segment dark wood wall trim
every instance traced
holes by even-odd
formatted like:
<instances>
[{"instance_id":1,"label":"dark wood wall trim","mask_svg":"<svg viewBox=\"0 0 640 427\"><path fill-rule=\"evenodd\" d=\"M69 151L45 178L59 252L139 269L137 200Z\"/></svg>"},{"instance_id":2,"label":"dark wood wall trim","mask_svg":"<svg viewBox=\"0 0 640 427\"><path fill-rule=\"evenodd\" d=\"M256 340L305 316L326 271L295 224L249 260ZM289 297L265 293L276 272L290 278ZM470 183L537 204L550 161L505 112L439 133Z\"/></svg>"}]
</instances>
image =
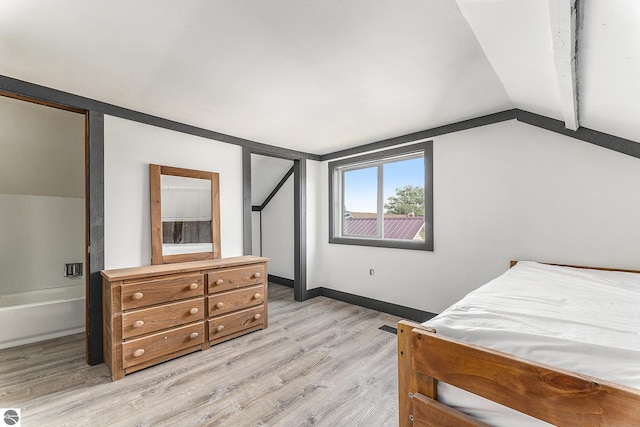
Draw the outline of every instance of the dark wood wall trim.
<instances>
[{"instance_id":1,"label":"dark wood wall trim","mask_svg":"<svg viewBox=\"0 0 640 427\"><path fill-rule=\"evenodd\" d=\"M88 241L89 245L87 257L87 271L89 275L86 294L87 300L87 364L94 365L101 363L103 359L102 282L100 271L104 269L104 116L101 112L89 111L88 115L86 160L87 164L87 201Z\"/></svg>"},{"instance_id":2,"label":"dark wood wall trim","mask_svg":"<svg viewBox=\"0 0 640 427\"><path fill-rule=\"evenodd\" d=\"M310 291L316 291L315 293L323 296L374 310L388 313L406 319L412 320L418 322L423 322L433 318L437 314L429 312L369 298L357 295L322 287Z\"/></svg>"},{"instance_id":3,"label":"dark wood wall trim","mask_svg":"<svg viewBox=\"0 0 640 427\"><path fill-rule=\"evenodd\" d=\"M307 299L314 298L320 296L322 296L322 289L324 288L314 288L306 291L306 293Z\"/></svg>"},{"instance_id":4,"label":"dark wood wall trim","mask_svg":"<svg viewBox=\"0 0 640 427\"><path fill-rule=\"evenodd\" d=\"M294 161L294 278L295 282L294 289L294 299L297 301L303 301L308 299L307 288L307 246L306 237L307 229L306 218L307 214L306 209L306 159L302 158Z\"/></svg>"},{"instance_id":5,"label":"dark wood wall trim","mask_svg":"<svg viewBox=\"0 0 640 427\"><path fill-rule=\"evenodd\" d=\"M82 114L86 114L86 110L63 105L48 101L39 99L31 98L17 94L4 91L0 89L0 96L8 97L14 99L46 106L53 108L69 111Z\"/></svg>"},{"instance_id":6,"label":"dark wood wall trim","mask_svg":"<svg viewBox=\"0 0 640 427\"><path fill-rule=\"evenodd\" d=\"M252 211L257 211L259 212L265 209L268 204L283 186L289 178L294 172L294 167L292 167L283 177L276 186L267 197L263 203L259 206L252 206Z\"/></svg>"},{"instance_id":7,"label":"dark wood wall trim","mask_svg":"<svg viewBox=\"0 0 640 427\"><path fill-rule=\"evenodd\" d=\"M294 288L295 282L294 280L282 277L269 274L268 277L268 282L276 283L282 285L292 288Z\"/></svg>"},{"instance_id":8,"label":"dark wood wall trim","mask_svg":"<svg viewBox=\"0 0 640 427\"><path fill-rule=\"evenodd\" d=\"M558 120L519 109L514 109L501 112L426 130L402 136L388 139L345 150L330 153L320 156L321 162L360 154L430 138L441 135L515 119L521 122L586 142L621 153L640 158L640 143L591 129L582 127L575 131L566 129L563 121Z\"/></svg>"},{"instance_id":9,"label":"dark wood wall trim","mask_svg":"<svg viewBox=\"0 0 640 427\"><path fill-rule=\"evenodd\" d=\"M243 189L243 206L242 210L243 214L243 255L251 255L253 251L252 248L253 244L252 239L252 217L251 194L251 149L247 147L243 147L242 156Z\"/></svg>"},{"instance_id":10,"label":"dark wood wall trim","mask_svg":"<svg viewBox=\"0 0 640 427\"><path fill-rule=\"evenodd\" d=\"M587 128L581 127L574 131L566 129L564 122L539 115L522 110L516 110L516 118L518 121L550 131L561 134L625 154L638 158L640 158L640 143Z\"/></svg>"},{"instance_id":11,"label":"dark wood wall trim","mask_svg":"<svg viewBox=\"0 0 640 427\"><path fill-rule=\"evenodd\" d=\"M541 128L639 158L640 158L640 143L587 128L581 127L575 132L564 128L564 122L518 109L512 109L434 128L379 141L353 148L320 155L282 148L205 129L158 117L47 87L0 75L0 91L6 95L18 98L36 100L46 105L53 105L73 111L93 111L197 136L250 148L277 157L296 157L319 161L325 161L390 147L401 144L430 138L441 135L514 119Z\"/></svg>"},{"instance_id":12,"label":"dark wood wall trim","mask_svg":"<svg viewBox=\"0 0 640 427\"><path fill-rule=\"evenodd\" d=\"M283 148L208 130L121 107L13 78L0 75L0 92L8 96L37 100L46 105L53 105L73 111L93 111L197 136L250 148L277 157L294 157L320 161L325 161L390 147L401 144L420 140L513 119L603 147L636 157L640 157L640 143L587 128L581 127L576 132L564 128L564 122L518 109L512 109L467 120L388 139L336 152L320 155Z\"/></svg>"},{"instance_id":13,"label":"dark wood wall trim","mask_svg":"<svg viewBox=\"0 0 640 427\"><path fill-rule=\"evenodd\" d=\"M416 309L352 294L323 287L317 288L306 290L306 299L322 296L366 308L391 314L402 318L419 322L423 322L436 316L437 314ZM293 288L294 286L294 281L274 275L268 275L268 281L274 283Z\"/></svg>"},{"instance_id":14,"label":"dark wood wall trim","mask_svg":"<svg viewBox=\"0 0 640 427\"><path fill-rule=\"evenodd\" d=\"M427 139L441 135L460 131L514 119L516 118L516 110L513 109L459 122L417 132L401 136L383 140L353 148L339 151L320 156L320 161L325 161L364 153L376 150L385 149L401 144L409 143Z\"/></svg>"},{"instance_id":15,"label":"dark wood wall trim","mask_svg":"<svg viewBox=\"0 0 640 427\"><path fill-rule=\"evenodd\" d=\"M278 156L296 156L319 160L320 156L270 145L217 132L136 111L54 89L8 77L0 75L0 91L4 92L13 97L21 96L45 102L51 102L72 109L93 111L154 126L218 141L250 148Z\"/></svg>"}]
</instances>

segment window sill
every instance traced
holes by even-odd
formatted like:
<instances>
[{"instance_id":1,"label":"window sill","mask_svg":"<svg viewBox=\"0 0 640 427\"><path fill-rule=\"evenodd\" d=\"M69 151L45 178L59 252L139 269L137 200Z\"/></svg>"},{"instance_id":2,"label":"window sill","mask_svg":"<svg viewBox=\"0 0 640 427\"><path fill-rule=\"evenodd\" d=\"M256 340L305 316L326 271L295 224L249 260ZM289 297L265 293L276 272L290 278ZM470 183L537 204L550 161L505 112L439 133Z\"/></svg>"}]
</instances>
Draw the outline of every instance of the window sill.
<instances>
[{"instance_id":1,"label":"window sill","mask_svg":"<svg viewBox=\"0 0 640 427\"><path fill-rule=\"evenodd\" d=\"M359 246L365 246L387 248L412 250L433 251L433 243L425 241L408 241L394 240L372 239L357 238L335 237L329 237L329 244L339 244Z\"/></svg>"}]
</instances>

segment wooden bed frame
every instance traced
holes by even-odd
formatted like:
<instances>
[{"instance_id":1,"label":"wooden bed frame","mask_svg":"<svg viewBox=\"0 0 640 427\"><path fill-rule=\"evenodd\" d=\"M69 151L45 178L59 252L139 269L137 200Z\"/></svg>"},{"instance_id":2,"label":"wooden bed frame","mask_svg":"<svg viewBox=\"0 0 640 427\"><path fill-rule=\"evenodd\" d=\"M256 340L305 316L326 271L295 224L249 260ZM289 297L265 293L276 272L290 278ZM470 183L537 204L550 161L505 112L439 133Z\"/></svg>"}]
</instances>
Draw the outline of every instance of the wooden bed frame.
<instances>
[{"instance_id":1,"label":"wooden bed frame","mask_svg":"<svg viewBox=\"0 0 640 427\"><path fill-rule=\"evenodd\" d=\"M616 426L640 426L640 390L520 358L509 354L438 335L435 330L415 322L399 321L398 326L398 361L399 427L440 427L485 426L487 425L437 401L437 382L442 381L557 426ZM602 270L640 273L636 270L627 270L596 268ZM594 268L573 266L579 268Z\"/></svg>"}]
</instances>

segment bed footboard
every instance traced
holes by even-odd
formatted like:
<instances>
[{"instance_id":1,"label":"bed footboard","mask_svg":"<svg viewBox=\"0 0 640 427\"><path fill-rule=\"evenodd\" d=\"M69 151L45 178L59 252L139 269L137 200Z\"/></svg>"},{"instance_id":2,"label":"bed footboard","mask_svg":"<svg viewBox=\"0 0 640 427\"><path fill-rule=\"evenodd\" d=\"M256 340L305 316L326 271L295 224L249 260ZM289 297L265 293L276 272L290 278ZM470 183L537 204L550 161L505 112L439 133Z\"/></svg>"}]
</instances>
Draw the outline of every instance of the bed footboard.
<instances>
[{"instance_id":1,"label":"bed footboard","mask_svg":"<svg viewBox=\"0 0 640 427\"><path fill-rule=\"evenodd\" d=\"M421 330L430 331L436 333L434 329L428 328L418 323L404 320L399 322L397 326L398 348L398 362L399 424L400 427L407 427L412 426L413 416L413 403L412 399L415 393L419 393L424 396L433 400L437 400L437 382L431 377L422 374L413 369L413 355L412 336L413 330Z\"/></svg>"},{"instance_id":2,"label":"bed footboard","mask_svg":"<svg viewBox=\"0 0 640 427\"><path fill-rule=\"evenodd\" d=\"M434 330L413 322L401 321L398 325L398 361L399 419L401 427L444 425L465 426L479 426L483 424L437 402L437 381L443 381L503 405L558 426L640 426L640 390L608 382L530 361L497 351L437 335Z\"/></svg>"}]
</instances>

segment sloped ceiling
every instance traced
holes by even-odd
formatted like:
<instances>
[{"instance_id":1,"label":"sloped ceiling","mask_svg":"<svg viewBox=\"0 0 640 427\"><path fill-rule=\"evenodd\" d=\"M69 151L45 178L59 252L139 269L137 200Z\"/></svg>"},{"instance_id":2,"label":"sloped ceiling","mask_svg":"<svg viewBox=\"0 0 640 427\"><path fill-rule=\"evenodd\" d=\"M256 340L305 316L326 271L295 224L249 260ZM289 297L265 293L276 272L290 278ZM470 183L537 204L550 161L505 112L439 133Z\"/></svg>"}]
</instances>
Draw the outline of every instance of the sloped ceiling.
<instances>
[{"instance_id":1,"label":"sloped ceiling","mask_svg":"<svg viewBox=\"0 0 640 427\"><path fill-rule=\"evenodd\" d=\"M562 99L558 87L557 59L553 56L549 4L560 0L437 0L405 0L401 2L382 0L316 0L312 1L278 0L253 1L247 0L117 0L90 2L83 0L0 0L0 74L230 135L315 154L331 152L517 107L562 121L563 117ZM580 123L584 126L640 142L640 122L633 117L640 82L634 77L639 69L640 13L635 0L590 0L580 9L578 70Z\"/></svg>"},{"instance_id":2,"label":"sloped ceiling","mask_svg":"<svg viewBox=\"0 0 640 427\"><path fill-rule=\"evenodd\" d=\"M259 206L263 204L285 176L289 170L293 167L294 161L253 154L251 156L251 200L252 206Z\"/></svg>"},{"instance_id":3,"label":"sloped ceiling","mask_svg":"<svg viewBox=\"0 0 640 427\"><path fill-rule=\"evenodd\" d=\"M505 89L514 107L559 120L563 119L553 58L549 8L545 0L500 1L458 0L461 9Z\"/></svg>"},{"instance_id":4,"label":"sloped ceiling","mask_svg":"<svg viewBox=\"0 0 640 427\"><path fill-rule=\"evenodd\" d=\"M579 43L580 112L581 120L584 126L635 141L640 143L640 121L638 117L640 106L640 2L629 0L608 1L604 0L588 0L583 8L584 20Z\"/></svg>"}]
</instances>

